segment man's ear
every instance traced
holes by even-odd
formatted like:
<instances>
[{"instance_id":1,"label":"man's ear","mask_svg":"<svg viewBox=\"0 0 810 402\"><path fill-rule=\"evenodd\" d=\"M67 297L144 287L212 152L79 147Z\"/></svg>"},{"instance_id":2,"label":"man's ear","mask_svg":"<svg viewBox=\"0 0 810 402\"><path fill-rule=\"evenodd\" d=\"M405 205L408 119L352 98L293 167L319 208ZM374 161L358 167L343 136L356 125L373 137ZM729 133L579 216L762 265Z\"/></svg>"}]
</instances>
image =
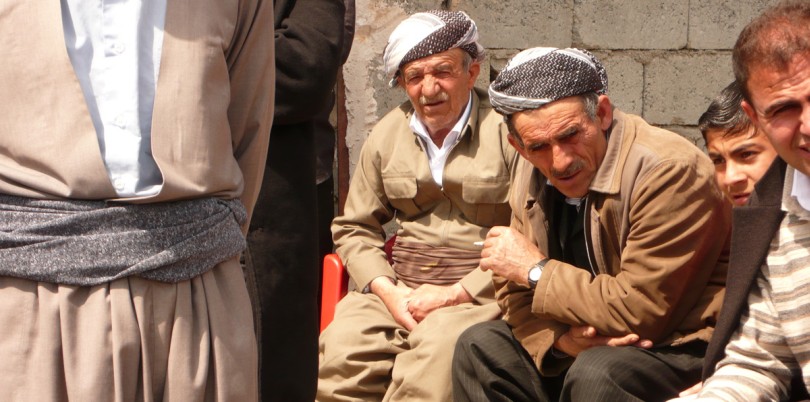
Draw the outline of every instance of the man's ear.
<instances>
[{"instance_id":1,"label":"man's ear","mask_svg":"<svg viewBox=\"0 0 810 402\"><path fill-rule=\"evenodd\" d=\"M741 106L744 111L751 121L756 127L759 127L758 116L758 115L754 107L749 103L745 100L741 100Z\"/></svg>"},{"instance_id":2,"label":"man's ear","mask_svg":"<svg viewBox=\"0 0 810 402\"><path fill-rule=\"evenodd\" d=\"M613 108L608 96L606 95L599 95L598 100L596 113L600 128L604 131L607 131L610 127L612 123L613 118L612 114Z\"/></svg>"},{"instance_id":3,"label":"man's ear","mask_svg":"<svg viewBox=\"0 0 810 402\"><path fill-rule=\"evenodd\" d=\"M468 83L468 86L470 90L474 87L476 79L480 72L481 67L479 62L472 62L470 65L469 69L470 79Z\"/></svg>"},{"instance_id":4,"label":"man's ear","mask_svg":"<svg viewBox=\"0 0 810 402\"><path fill-rule=\"evenodd\" d=\"M514 136L514 134L510 133L507 137L508 141L512 147L516 149L516 150L523 158L528 159L527 154L525 150L517 141Z\"/></svg>"}]
</instances>

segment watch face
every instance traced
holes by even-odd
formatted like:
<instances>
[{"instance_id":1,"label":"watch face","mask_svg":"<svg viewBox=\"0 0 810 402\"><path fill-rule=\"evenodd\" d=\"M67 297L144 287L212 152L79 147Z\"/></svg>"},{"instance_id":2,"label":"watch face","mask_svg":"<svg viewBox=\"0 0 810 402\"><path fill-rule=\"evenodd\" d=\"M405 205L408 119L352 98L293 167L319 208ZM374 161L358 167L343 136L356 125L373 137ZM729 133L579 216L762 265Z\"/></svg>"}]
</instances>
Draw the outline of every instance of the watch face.
<instances>
[{"instance_id":1,"label":"watch face","mask_svg":"<svg viewBox=\"0 0 810 402\"><path fill-rule=\"evenodd\" d=\"M542 272L542 269L539 267L533 267L529 272L529 278L531 281L535 281L535 282L539 280Z\"/></svg>"}]
</instances>

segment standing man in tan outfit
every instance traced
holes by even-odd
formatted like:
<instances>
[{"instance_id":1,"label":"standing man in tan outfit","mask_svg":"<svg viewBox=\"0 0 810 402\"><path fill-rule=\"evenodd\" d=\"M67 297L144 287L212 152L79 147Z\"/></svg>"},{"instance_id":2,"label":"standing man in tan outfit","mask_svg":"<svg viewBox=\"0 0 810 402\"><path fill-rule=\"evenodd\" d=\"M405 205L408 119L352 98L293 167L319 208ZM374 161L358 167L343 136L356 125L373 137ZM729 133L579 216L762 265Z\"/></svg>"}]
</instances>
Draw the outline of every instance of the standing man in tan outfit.
<instances>
[{"instance_id":1,"label":"standing man in tan outfit","mask_svg":"<svg viewBox=\"0 0 810 402\"><path fill-rule=\"evenodd\" d=\"M510 213L508 201L509 176L516 155L507 142L504 121L491 109L485 93L474 89L482 52L474 22L463 12L433 11L414 14L399 25L391 35L384 56L386 70L395 85L404 89L410 101L393 110L378 123L364 144L351 184L343 215L335 219L332 228L337 250L357 288L339 303L333 323L321 333L318 401L363 400L451 401L450 370L453 346L459 333L472 324L496 318L500 311L494 303L491 275L479 269L480 243L491 226L508 224ZM393 251L393 266L388 263L383 247L385 240L383 225L394 218L399 225Z\"/></svg>"},{"instance_id":2,"label":"standing man in tan outfit","mask_svg":"<svg viewBox=\"0 0 810 402\"><path fill-rule=\"evenodd\" d=\"M247 226L261 181L273 112L274 74L273 3L262 0L194 0L102 2L75 0L48 2L9 0L0 4L0 31L4 61L0 71L0 92L4 111L0 120L0 376L0 399L14 401L255 401L257 397L257 356L250 304L239 259Z\"/></svg>"}]
</instances>

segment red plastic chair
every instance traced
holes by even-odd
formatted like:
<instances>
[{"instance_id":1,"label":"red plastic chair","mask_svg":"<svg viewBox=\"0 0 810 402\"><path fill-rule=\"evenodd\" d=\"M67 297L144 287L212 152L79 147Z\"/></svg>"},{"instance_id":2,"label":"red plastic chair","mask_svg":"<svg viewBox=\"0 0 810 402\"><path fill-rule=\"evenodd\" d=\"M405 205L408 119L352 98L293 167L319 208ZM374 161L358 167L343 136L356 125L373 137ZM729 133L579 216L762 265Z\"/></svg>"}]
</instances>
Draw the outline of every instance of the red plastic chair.
<instances>
[{"instance_id":1,"label":"red plastic chair","mask_svg":"<svg viewBox=\"0 0 810 402\"><path fill-rule=\"evenodd\" d=\"M336 305L346 294L348 290L348 275L343 264L338 255L333 253L325 256L322 269L321 312L320 319L320 330L322 332L327 327L334 317ZM394 235L387 240L384 247L389 263L393 265L392 258L392 250L396 236Z\"/></svg>"},{"instance_id":2,"label":"red plastic chair","mask_svg":"<svg viewBox=\"0 0 810 402\"><path fill-rule=\"evenodd\" d=\"M346 295L348 287L348 277L345 268L337 254L329 254L324 257L322 272L321 312L320 323L320 331L322 332L329 324L333 319L336 305L342 297Z\"/></svg>"}]
</instances>

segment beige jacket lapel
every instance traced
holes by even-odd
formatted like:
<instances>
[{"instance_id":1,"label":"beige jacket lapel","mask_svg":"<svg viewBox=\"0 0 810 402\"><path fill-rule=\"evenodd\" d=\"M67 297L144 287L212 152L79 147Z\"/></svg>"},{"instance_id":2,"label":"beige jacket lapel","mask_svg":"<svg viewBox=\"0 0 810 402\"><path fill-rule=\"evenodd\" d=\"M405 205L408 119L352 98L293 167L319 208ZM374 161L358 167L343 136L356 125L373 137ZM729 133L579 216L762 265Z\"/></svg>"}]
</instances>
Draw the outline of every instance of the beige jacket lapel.
<instances>
[{"instance_id":1,"label":"beige jacket lapel","mask_svg":"<svg viewBox=\"0 0 810 402\"><path fill-rule=\"evenodd\" d=\"M36 197L50 197L93 198L115 196L100 154L98 142L82 91L66 51L60 3L56 1L9 0L0 2L0 15L17 14L11 20L28 22L24 24L0 23L0 37L4 38L4 61L0 67L0 101L3 105L2 134L0 138L0 164L6 167L0 181L0 192ZM35 155L36 158L20 158L19 155Z\"/></svg>"}]
</instances>

